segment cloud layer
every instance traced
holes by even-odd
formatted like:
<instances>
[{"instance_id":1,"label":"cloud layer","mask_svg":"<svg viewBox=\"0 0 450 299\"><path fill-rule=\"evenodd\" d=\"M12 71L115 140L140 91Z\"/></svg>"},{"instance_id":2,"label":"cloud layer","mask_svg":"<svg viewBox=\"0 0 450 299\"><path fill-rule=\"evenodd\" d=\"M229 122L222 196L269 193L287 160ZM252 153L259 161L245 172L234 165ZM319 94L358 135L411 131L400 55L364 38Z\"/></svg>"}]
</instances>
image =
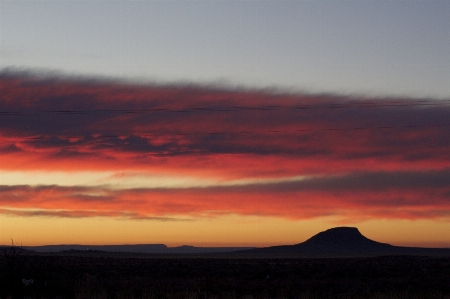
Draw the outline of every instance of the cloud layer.
<instances>
[{"instance_id":1,"label":"cloud layer","mask_svg":"<svg viewBox=\"0 0 450 299\"><path fill-rule=\"evenodd\" d=\"M106 171L126 176L137 173L148 180L156 176L193 178L200 183L168 187L155 185L118 187L107 180L96 186L83 186L72 182L66 186L52 182L35 186L25 181L0 186L0 213L31 216L70 217L90 217L97 216L167 220L190 219L226 214L264 215L298 219L335 215L350 219L389 218L407 219L430 218L450 219L450 106L448 101L428 99L388 98L362 98L323 94L287 94L276 92L225 89L197 86L157 86L95 80L44 78L3 73L0 77L0 170L19 172L73 172Z\"/></svg>"}]
</instances>

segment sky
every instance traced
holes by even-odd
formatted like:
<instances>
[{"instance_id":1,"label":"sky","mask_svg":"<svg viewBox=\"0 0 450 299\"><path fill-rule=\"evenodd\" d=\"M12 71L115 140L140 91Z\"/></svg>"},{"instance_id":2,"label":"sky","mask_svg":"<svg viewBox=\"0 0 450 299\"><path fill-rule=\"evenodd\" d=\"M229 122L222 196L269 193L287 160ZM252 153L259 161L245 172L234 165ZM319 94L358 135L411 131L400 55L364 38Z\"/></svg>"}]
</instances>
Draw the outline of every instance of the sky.
<instances>
[{"instance_id":1,"label":"sky","mask_svg":"<svg viewBox=\"0 0 450 299\"><path fill-rule=\"evenodd\" d=\"M334 226L354 226L371 239L397 245L435 247L450 247L450 84L450 1L0 1L0 244L42 245L47 244L111 244L164 243L170 246L187 244L201 246L262 246L299 243L321 231Z\"/></svg>"}]
</instances>

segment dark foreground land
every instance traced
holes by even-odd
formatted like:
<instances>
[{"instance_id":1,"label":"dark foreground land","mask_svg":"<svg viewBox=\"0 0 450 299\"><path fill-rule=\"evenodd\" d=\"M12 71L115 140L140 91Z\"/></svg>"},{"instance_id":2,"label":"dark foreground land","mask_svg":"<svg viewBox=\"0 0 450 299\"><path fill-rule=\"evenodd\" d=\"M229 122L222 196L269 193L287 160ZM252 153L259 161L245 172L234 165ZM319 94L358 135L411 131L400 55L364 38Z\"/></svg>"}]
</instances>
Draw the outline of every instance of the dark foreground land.
<instances>
[{"instance_id":1,"label":"dark foreground land","mask_svg":"<svg viewBox=\"0 0 450 299\"><path fill-rule=\"evenodd\" d=\"M107 254L94 252L87 254L17 254L13 257L2 255L0 259L0 284L1 298L113 298L117 299L128 298L312 298L450 298L450 257L396 256L353 258L324 258L320 259L304 258L250 258L237 255L210 255L198 256L186 255L180 256ZM25 287L21 278L34 279L33 284Z\"/></svg>"}]
</instances>

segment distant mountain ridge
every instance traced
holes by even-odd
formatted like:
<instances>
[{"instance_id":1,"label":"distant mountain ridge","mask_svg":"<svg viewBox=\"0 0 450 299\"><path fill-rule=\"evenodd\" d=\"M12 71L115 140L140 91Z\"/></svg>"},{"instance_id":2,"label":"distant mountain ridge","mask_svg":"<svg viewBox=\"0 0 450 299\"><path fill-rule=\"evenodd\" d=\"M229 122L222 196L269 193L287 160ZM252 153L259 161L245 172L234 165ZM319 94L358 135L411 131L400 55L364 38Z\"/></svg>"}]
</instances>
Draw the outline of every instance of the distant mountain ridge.
<instances>
[{"instance_id":1,"label":"distant mountain ridge","mask_svg":"<svg viewBox=\"0 0 450 299\"><path fill-rule=\"evenodd\" d=\"M313 257L318 256L369 256L392 255L439 255L450 256L450 248L429 248L407 247L396 246L371 240L361 234L356 227L335 227L319 233L302 243L291 245L274 246L270 247L250 249L242 252L250 254L294 254Z\"/></svg>"},{"instance_id":2,"label":"distant mountain ridge","mask_svg":"<svg viewBox=\"0 0 450 299\"><path fill-rule=\"evenodd\" d=\"M164 244L135 244L113 245L82 245L74 244L72 245L54 245L32 246L24 246L23 249L36 252L46 252L50 253L67 252L106 252L129 253L139 253L162 254L173 254L196 253L224 253L250 249L255 247L197 247L186 245L174 247L169 247Z\"/></svg>"},{"instance_id":3,"label":"distant mountain ridge","mask_svg":"<svg viewBox=\"0 0 450 299\"><path fill-rule=\"evenodd\" d=\"M242 254L249 256L260 256L289 255L299 257L347 257L370 256L397 255L450 256L450 248L427 248L394 246L389 244L377 242L362 235L356 227L335 227L316 234L304 242L292 245L284 245L261 248L247 247L197 247L186 245L175 247L169 247L163 244L136 244L114 245L56 245L34 246L25 246L21 248L27 251L56 253L61 252L72 252L76 253L85 252L99 253L104 252L129 253L160 254L202 254L217 253Z\"/></svg>"}]
</instances>

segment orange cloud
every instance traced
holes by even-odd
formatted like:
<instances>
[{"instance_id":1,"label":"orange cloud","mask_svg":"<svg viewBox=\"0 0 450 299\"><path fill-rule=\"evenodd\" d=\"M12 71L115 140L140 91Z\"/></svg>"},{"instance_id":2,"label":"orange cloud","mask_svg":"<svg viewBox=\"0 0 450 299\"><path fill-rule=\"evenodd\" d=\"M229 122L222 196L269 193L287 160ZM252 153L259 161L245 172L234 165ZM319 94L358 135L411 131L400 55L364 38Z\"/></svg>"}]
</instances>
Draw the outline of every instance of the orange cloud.
<instances>
[{"instance_id":1,"label":"orange cloud","mask_svg":"<svg viewBox=\"0 0 450 299\"><path fill-rule=\"evenodd\" d=\"M444 219L450 216L450 208L448 179L450 170L430 172L358 173L341 176L316 177L295 181L268 182L237 185L185 188L160 188L148 189L144 188L116 190L105 187L55 186L0 186L0 204L11 213L11 209L21 209L30 215L34 215L26 210L37 209L36 216L53 215L73 215L70 217L105 216L132 218L158 218L167 219L181 217L194 219L198 217L212 217L216 215L229 214L275 216L293 219L304 219L330 215L339 216L346 219L381 218L416 219L439 218Z\"/></svg>"},{"instance_id":2,"label":"orange cloud","mask_svg":"<svg viewBox=\"0 0 450 299\"><path fill-rule=\"evenodd\" d=\"M384 218L402 219L435 218L450 218L450 202L450 137L448 133L450 114L448 101L412 99L361 99L331 95L278 94L255 91L215 89L198 86L149 86L112 82L48 79L3 74L0 79L0 170L27 171L110 171L119 173L136 171L156 175L194 177L200 180L212 178L228 184L201 188L115 189L108 185L71 187L48 184L34 187L26 182L0 186L0 213L33 216L76 217L115 217L169 219L207 217L223 214L266 215L297 219L311 218L327 215L339 215L347 219ZM264 183L233 185L234 180L253 180L262 178L270 180ZM288 180L305 176L306 180Z\"/></svg>"}]
</instances>

